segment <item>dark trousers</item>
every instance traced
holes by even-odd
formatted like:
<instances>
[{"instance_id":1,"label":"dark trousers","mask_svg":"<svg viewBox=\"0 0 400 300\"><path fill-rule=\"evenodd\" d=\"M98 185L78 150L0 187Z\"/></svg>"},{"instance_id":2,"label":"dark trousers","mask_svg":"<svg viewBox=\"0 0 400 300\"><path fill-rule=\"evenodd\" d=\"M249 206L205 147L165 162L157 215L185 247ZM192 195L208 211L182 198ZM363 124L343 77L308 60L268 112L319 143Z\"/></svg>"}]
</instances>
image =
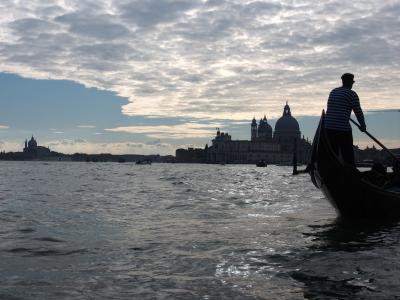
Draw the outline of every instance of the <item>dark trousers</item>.
<instances>
[{"instance_id":1,"label":"dark trousers","mask_svg":"<svg viewBox=\"0 0 400 300\"><path fill-rule=\"evenodd\" d=\"M353 140L352 131L342 131L338 130L326 129L327 136L334 151L337 155L342 156L344 161L349 164L355 166L355 161L353 145Z\"/></svg>"}]
</instances>

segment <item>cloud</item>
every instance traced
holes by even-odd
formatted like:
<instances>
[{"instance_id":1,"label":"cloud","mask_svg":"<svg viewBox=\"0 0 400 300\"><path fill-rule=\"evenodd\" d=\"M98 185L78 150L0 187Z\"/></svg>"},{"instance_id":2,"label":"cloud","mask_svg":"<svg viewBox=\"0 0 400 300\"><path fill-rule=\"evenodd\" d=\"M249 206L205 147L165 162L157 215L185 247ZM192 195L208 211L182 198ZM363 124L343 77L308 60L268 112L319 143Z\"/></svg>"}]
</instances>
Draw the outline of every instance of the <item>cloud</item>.
<instances>
[{"instance_id":1,"label":"cloud","mask_svg":"<svg viewBox=\"0 0 400 300\"><path fill-rule=\"evenodd\" d=\"M40 34L56 32L61 28L56 23L36 18L21 18L23 19L18 19L10 23L9 27L14 30L17 34L26 36L27 35L32 36L36 36Z\"/></svg>"},{"instance_id":2,"label":"cloud","mask_svg":"<svg viewBox=\"0 0 400 300\"><path fill-rule=\"evenodd\" d=\"M87 143L88 141L84 139L80 138L76 139L74 139L74 143Z\"/></svg>"},{"instance_id":3,"label":"cloud","mask_svg":"<svg viewBox=\"0 0 400 300\"><path fill-rule=\"evenodd\" d=\"M78 128L96 128L96 126L92 125L77 125Z\"/></svg>"},{"instance_id":4,"label":"cloud","mask_svg":"<svg viewBox=\"0 0 400 300\"><path fill-rule=\"evenodd\" d=\"M268 118L278 117L286 100L290 101L294 115L318 115L325 106L328 91L339 84L340 74L350 71L356 74L356 88L366 109L386 109L400 106L400 99L394 96L399 93L400 64L399 47L400 34L398 30L400 5L392 1L361 0L349 2L334 0L319 2L308 0L297 2L290 1L192 0L100 0L95 2L54 0L51 4L37 0L22 4L17 1L0 2L0 11L4 12L0 20L0 70L37 78L74 80L87 86L114 91L121 96L129 98L129 103L120 108L123 114L134 116L243 120L259 114L266 114Z\"/></svg>"},{"instance_id":5,"label":"cloud","mask_svg":"<svg viewBox=\"0 0 400 300\"><path fill-rule=\"evenodd\" d=\"M150 138L161 139L174 139L197 138L207 138L211 136L215 133L215 128L221 126L221 123L204 124L192 122L176 125L165 125L147 126L143 125L120 127L105 129L106 131L113 132L122 132L134 134L144 134Z\"/></svg>"},{"instance_id":6,"label":"cloud","mask_svg":"<svg viewBox=\"0 0 400 300\"><path fill-rule=\"evenodd\" d=\"M80 153L98 154L101 153L124 154L152 154L171 155L175 153L175 149L181 147L186 147L186 145L174 145L166 143L160 143L152 144L129 142L100 143L88 142L90 141L79 139L73 140L55 140L47 142L45 146L49 146L51 150L67 154Z\"/></svg>"},{"instance_id":7,"label":"cloud","mask_svg":"<svg viewBox=\"0 0 400 300\"><path fill-rule=\"evenodd\" d=\"M161 140L157 139L159 140L157 140L146 142L146 145L156 145L161 144Z\"/></svg>"},{"instance_id":8,"label":"cloud","mask_svg":"<svg viewBox=\"0 0 400 300\"><path fill-rule=\"evenodd\" d=\"M1 125L0 123L0 130L3 129L7 129L10 127L6 125Z\"/></svg>"},{"instance_id":9,"label":"cloud","mask_svg":"<svg viewBox=\"0 0 400 300\"><path fill-rule=\"evenodd\" d=\"M366 147L370 147L374 146L378 149L381 150L381 147L369 139L358 139L357 141L357 145L358 145L360 149L365 149ZM385 139L380 139L380 142L385 145L385 147L389 148L390 149L395 149L399 148L400 144L398 139L391 139L383 138Z\"/></svg>"},{"instance_id":10,"label":"cloud","mask_svg":"<svg viewBox=\"0 0 400 300\"><path fill-rule=\"evenodd\" d=\"M11 152L13 152L22 151L23 145L20 143L10 142L4 141L0 141L0 151Z\"/></svg>"},{"instance_id":11,"label":"cloud","mask_svg":"<svg viewBox=\"0 0 400 300\"><path fill-rule=\"evenodd\" d=\"M65 14L55 18L54 21L65 24L68 26L69 31L78 35L95 39L102 40L110 40L117 39L123 37L129 36L130 30L123 25L113 21L113 16L108 14L103 14L93 15L85 13L85 11L78 11L78 12L67 14Z\"/></svg>"},{"instance_id":12,"label":"cloud","mask_svg":"<svg viewBox=\"0 0 400 300\"><path fill-rule=\"evenodd\" d=\"M64 132L59 130L55 128L51 128L49 129L53 132L51 133L58 134L64 134Z\"/></svg>"},{"instance_id":13,"label":"cloud","mask_svg":"<svg viewBox=\"0 0 400 300\"><path fill-rule=\"evenodd\" d=\"M123 1L126 3L117 6L122 18L127 21L141 27L149 27L161 24L173 22L180 18L184 18L184 14L189 10L197 7L202 2L198 0L138 0L136 1Z\"/></svg>"}]
</instances>

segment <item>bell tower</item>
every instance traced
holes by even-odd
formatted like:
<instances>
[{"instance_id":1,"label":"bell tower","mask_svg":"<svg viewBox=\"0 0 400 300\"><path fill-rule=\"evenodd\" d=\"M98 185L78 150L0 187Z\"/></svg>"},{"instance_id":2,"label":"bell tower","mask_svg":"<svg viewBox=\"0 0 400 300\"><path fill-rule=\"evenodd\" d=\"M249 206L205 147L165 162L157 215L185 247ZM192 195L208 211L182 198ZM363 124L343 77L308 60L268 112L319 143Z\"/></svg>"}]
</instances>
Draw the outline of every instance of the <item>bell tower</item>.
<instances>
[{"instance_id":1,"label":"bell tower","mask_svg":"<svg viewBox=\"0 0 400 300\"><path fill-rule=\"evenodd\" d=\"M257 139L257 123L255 118L254 116L251 124L251 140L253 141Z\"/></svg>"}]
</instances>

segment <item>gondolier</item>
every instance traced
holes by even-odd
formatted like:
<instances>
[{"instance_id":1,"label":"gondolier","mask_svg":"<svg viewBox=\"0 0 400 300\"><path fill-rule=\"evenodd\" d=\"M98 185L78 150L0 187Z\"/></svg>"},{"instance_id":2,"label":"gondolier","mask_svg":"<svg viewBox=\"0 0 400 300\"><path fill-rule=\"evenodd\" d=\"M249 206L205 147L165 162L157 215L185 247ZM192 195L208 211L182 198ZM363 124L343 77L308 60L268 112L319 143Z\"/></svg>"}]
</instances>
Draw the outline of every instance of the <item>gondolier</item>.
<instances>
[{"instance_id":1,"label":"gondolier","mask_svg":"<svg viewBox=\"0 0 400 300\"><path fill-rule=\"evenodd\" d=\"M328 100L325 121L326 132L332 147L335 153L343 158L344 161L349 164L355 166L355 160L354 155L352 130L349 121L352 110L355 114L360 124L361 131L366 132L366 126L364 117L359 98L356 92L352 90L354 82L354 74L346 73L341 76L343 86L333 89L330 93Z\"/></svg>"},{"instance_id":2,"label":"gondolier","mask_svg":"<svg viewBox=\"0 0 400 300\"><path fill-rule=\"evenodd\" d=\"M397 159L395 162L393 173L387 173L388 177L393 180L393 185L388 183L382 186L382 182L372 181L365 177L365 173L361 172L355 168L349 168L345 162L334 152L329 139L327 135L325 113L323 112L320 122L313 141L313 145L310 163L311 167L310 172L311 179L315 186L320 189L341 217L348 220L362 219L368 222L379 219L385 222L392 220L400 220L400 193L396 181Z\"/></svg>"}]
</instances>

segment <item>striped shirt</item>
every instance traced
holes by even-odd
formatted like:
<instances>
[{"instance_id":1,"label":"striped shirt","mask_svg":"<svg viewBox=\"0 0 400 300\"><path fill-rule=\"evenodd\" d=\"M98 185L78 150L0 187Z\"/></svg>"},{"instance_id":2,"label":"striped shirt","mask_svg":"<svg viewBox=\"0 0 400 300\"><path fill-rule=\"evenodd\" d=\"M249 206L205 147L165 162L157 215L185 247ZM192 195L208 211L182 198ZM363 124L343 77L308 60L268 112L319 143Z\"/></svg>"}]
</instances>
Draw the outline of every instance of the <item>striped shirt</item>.
<instances>
[{"instance_id":1,"label":"striped shirt","mask_svg":"<svg viewBox=\"0 0 400 300\"><path fill-rule=\"evenodd\" d=\"M365 125L364 115L360 106L360 102L358 96L356 92L348 88L344 87L339 87L332 90L329 96L327 106L327 110L325 118L325 128L343 131L351 131L351 127L349 121L350 115L353 110L361 126Z\"/></svg>"}]
</instances>

